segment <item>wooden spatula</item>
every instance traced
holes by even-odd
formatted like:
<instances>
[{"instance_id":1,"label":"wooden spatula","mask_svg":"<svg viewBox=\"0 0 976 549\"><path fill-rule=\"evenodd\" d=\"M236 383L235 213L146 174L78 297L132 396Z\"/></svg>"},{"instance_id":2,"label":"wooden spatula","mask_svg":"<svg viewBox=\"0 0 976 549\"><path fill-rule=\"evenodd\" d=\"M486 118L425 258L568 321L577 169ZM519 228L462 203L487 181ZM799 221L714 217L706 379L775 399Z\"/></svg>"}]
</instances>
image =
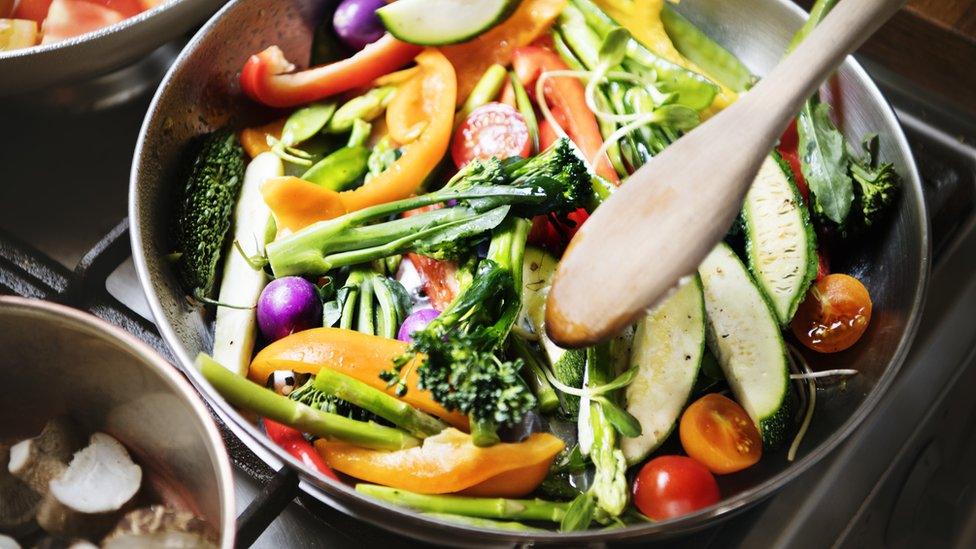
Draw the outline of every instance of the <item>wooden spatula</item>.
<instances>
[{"instance_id":1,"label":"wooden spatula","mask_svg":"<svg viewBox=\"0 0 976 549\"><path fill-rule=\"evenodd\" d=\"M589 218L571 242L559 266L545 310L547 332L554 341L565 347L582 347L606 340L639 318L696 268L730 227L761 164L799 107L842 61L904 4L904 0L842 0L811 34L766 77L731 106L671 145L628 178L627 182Z\"/></svg>"}]
</instances>

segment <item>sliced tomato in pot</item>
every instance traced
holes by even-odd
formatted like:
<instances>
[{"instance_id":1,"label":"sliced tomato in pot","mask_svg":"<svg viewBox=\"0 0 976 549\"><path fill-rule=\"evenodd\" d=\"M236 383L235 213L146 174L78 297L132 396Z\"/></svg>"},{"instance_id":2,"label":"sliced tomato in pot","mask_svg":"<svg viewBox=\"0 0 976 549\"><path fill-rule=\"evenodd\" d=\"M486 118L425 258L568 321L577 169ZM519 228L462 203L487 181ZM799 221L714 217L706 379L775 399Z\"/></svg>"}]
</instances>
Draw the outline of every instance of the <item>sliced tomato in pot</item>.
<instances>
[{"instance_id":1,"label":"sliced tomato in pot","mask_svg":"<svg viewBox=\"0 0 976 549\"><path fill-rule=\"evenodd\" d=\"M406 258L411 262L418 273L423 283L423 290L434 308L439 311L443 311L455 298L459 289L457 277L457 264L449 260L439 260L411 252L406 254ZM405 217L440 208L444 206L438 204L415 209L404 213Z\"/></svg>"},{"instance_id":2,"label":"sliced tomato in pot","mask_svg":"<svg viewBox=\"0 0 976 549\"><path fill-rule=\"evenodd\" d=\"M722 395L714 393L704 396L690 405L682 414L679 429L680 440L685 451L688 455L708 468L713 474L728 474L743 470L757 463L762 455L762 439L757 427L744 409L732 400Z\"/></svg>"},{"instance_id":3,"label":"sliced tomato in pot","mask_svg":"<svg viewBox=\"0 0 976 549\"><path fill-rule=\"evenodd\" d=\"M11 16L15 19L22 19L33 20L40 26L45 20L53 0L19 0L14 8Z\"/></svg>"},{"instance_id":4,"label":"sliced tomato in pot","mask_svg":"<svg viewBox=\"0 0 976 549\"><path fill-rule=\"evenodd\" d=\"M462 168L474 159L485 160L494 157L501 159L517 156L526 157L531 153L531 141L527 125L521 114L513 107L503 103L492 102L475 109L458 127L453 138L452 157L457 167Z\"/></svg>"},{"instance_id":5,"label":"sliced tomato in pot","mask_svg":"<svg viewBox=\"0 0 976 549\"><path fill-rule=\"evenodd\" d=\"M43 37L42 44L52 43L97 30L121 21L125 18L119 12L85 0L54 0L50 8L42 26Z\"/></svg>"},{"instance_id":6,"label":"sliced tomato in pot","mask_svg":"<svg viewBox=\"0 0 976 549\"><path fill-rule=\"evenodd\" d=\"M128 18L138 14L147 9L141 0L84 0L115 11L119 13L124 17Z\"/></svg>"}]
</instances>

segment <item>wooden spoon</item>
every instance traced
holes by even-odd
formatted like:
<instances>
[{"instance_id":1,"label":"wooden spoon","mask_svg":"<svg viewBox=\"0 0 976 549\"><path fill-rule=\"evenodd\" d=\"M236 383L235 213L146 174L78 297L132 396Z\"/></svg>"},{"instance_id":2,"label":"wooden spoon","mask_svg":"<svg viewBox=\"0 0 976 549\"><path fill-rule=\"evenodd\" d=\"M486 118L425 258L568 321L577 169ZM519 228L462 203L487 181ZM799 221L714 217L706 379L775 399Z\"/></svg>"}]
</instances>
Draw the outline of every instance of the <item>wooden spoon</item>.
<instances>
[{"instance_id":1,"label":"wooden spoon","mask_svg":"<svg viewBox=\"0 0 976 549\"><path fill-rule=\"evenodd\" d=\"M639 318L696 268L729 229L761 164L802 104L843 60L902 6L905 0L842 0L805 40L766 77L731 106L674 143L629 177L626 183L592 215L573 238L560 264L547 301L546 326L549 336L560 345L570 348L588 346L609 338Z\"/></svg>"}]
</instances>

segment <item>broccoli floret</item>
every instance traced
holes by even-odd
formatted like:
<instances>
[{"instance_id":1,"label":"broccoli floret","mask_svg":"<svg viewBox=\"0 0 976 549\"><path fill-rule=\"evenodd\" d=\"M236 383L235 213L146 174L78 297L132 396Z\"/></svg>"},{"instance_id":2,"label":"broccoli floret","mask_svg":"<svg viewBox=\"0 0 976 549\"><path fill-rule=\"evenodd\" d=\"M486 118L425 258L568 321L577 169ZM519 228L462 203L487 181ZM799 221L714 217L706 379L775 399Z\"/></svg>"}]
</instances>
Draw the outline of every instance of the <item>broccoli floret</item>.
<instances>
[{"instance_id":1,"label":"broccoli floret","mask_svg":"<svg viewBox=\"0 0 976 549\"><path fill-rule=\"evenodd\" d=\"M480 261L474 277L447 309L424 329L412 334L414 341L407 353L397 359L393 368L380 376L402 394L406 391L404 367L421 353L427 358L419 368L419 387L430 391L434 399L449 410L461 410L472 418L472 435L476 444L486 445L498 441L495 429L500 424L512 425L522 420L523 415L536 406L536 399L518 374L523 365L521 360L509 361L496 356L509 332L521 306L519 291L521 268L529 222L523 219L510 219L494 231L488 257Z\"/></svg>"},{"instance_id":2,"label":"broccoli floret","mask_svg":"<svg viewBox=\"0 0 976 549\"><path fill-rule=\"evenodd\" d=\"M302 403L314 409L343 416L360 421L372 421L384 424L389 424L385 420L361 408L339 398L321 391L314 387L314 379L310 378L306 383L292 391L288 396L292 400Z\"/></svg>"},{"instance_id":3,"label":"broccoli floret","mask_svg":"<svg viewBox=\"0 0 976 549\"><path fill-rule=\"evenodd\" d=\"M178 206L174 230L176 269L180 282L187 292L199 298L210 297L215 281L218 262L231 221L232 212L243 182L245 163L243 150L232 131L220 130L204 137L200 151L193 164Z\"/></svg>"},{"instance_id":4,"label":"broccoli floret","mask_svg":"<svg viewBox=\"0 0 976 549\"><path fill-rule=\"evenodd\" d=\"M861 159L850 163L850 172L855 184L855 210L861 214L859 222L865 229L869 229L878 223L884 216L895 199L900 188L900 180L891 163L878 163L877 158L877 136L872 136L864 141L865 156Z\"/></svg>"},{"instance_id":5,"label":"broccoli floret","mask_svg":"<svg viewBox=\"0 0 976 549\"><path fill-rule=\"evenodd\" d=\"M269 262L276 276L324 274L334 268L364 263L410 251L439 258L459 258L481 241L507 217L530 217L543 214L565 214L582 206L588 197L590 184L585 165L573 152L567 140L563 139L542 154L527 160L500 161L496 159L472 162L440 190L420 196L355 211L329 221L317 223L267 246ZM456 202L455 206L426 212L400 219L386 220L407 211L435 204Z\"/></svg>"}]
</instances>

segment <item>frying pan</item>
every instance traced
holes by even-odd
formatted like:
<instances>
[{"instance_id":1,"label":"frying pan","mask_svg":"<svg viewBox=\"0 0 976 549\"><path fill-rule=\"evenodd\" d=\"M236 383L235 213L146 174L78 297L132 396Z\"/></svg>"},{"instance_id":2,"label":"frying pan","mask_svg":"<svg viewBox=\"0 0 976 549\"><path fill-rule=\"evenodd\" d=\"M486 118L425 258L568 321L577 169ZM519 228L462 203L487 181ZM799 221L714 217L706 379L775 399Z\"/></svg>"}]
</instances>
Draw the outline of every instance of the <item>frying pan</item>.
<instances>
[{"instance_id":1,"label":"frying pan","mask_svg":"<svg viewBox=\"0 0 976 549\"><path fill-rule=\"evenodd\" d=\"M228 124L237 127L265 121L275 115L255 106L240 93L236 75L248 56L274 43L280 46L291 60L308 60L312 31L332 4L297 0L234 0L213 18L188 45L162 83L147 114L133 161L129 204L135 264L159 328L190 378L228 425L254 452L273 465L286 464L299 472L307 493L350 515L415 538L448 544L597 543L616 541L647 541L702 528L759 502L801 474L839 444L878 402L903 362L916 328L929 267L928 225L919 179L910 151L893 112L861 67L851 58L838 70L832 100L844 131L854 144L874 130L882 136L881 157L894 163L904 182L904 191L888 223L863 244L852 244L831 259L836 270L851 273L867 284L875 304L872 324L862 341L852 349L835 355L808 357L815 368L855 366L861 375L819 390L817 411L795 462L787 462L784 452L768 452L758 466L719 479L724 499L714 506L676 519L616 529L565 534L501 532L441 522L404 509L366 499L349 486L327 481L285 454L221 398L191 366L195 354L212 349L212 319L189 306L165 257L172 249L168 231L188 142L195 136ZM777 62L794 32L803 21L803 12L786 0L684 0L678 9L737 55L757 74L764 74Z\"/></svg>"},{"instance_id":2,"label":"frying pan","mask_svg":"<svg viewBox=\"0 0 976 549\"><path fill-rule=\"evenodd\" d=\"M127 65L145 56L158 47L180 36L212 13L222 4L224 0L170 0L111 26L55 43L9 51L0 51L0 97L33 91L50 86L84 80Z\"/></svg>"}]
</instances>

